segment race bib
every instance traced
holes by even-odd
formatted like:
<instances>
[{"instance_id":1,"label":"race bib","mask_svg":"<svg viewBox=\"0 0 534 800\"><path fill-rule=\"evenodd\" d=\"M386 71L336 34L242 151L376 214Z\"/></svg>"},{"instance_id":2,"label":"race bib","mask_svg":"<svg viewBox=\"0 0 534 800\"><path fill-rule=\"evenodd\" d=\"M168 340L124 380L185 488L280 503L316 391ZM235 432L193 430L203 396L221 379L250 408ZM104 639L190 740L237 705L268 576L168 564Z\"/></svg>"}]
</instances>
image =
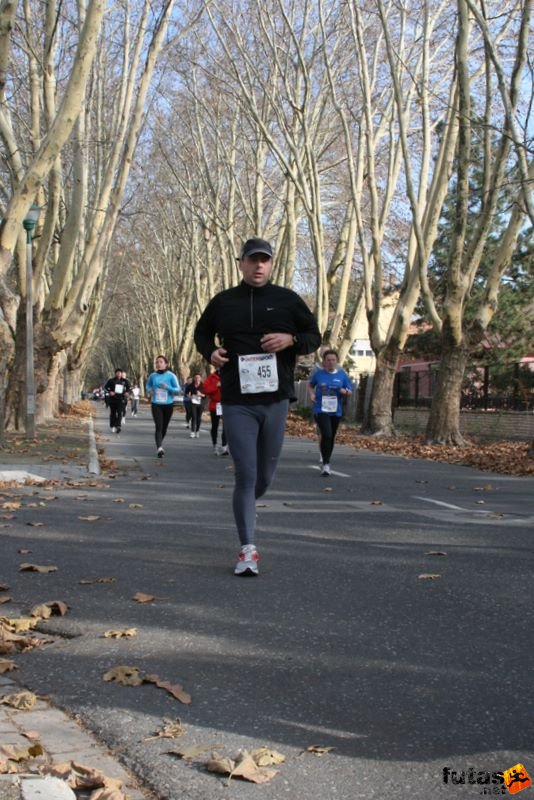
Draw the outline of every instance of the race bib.
<instances>
[{"instance_id":1,"label":"race bib","mask_svg":"<svg viewBox=\"0 0 534 800\"><path fill-rule=\"evenodd\" d=\"M217 404L216 402L216 415L218 416L222 416L222 405L219 401Z\"/></svg>"},{"instance_id":2,"label":"race bib","mask_svg":"<svg viewBox=\"0 0 534 800\"><path fill-rule=\"evenodd\" d=\"M163 404L167 402L167 391L166 389L156 388L155 391L155 402L159 404Z\"/></svg>"},{"instance_id":3,"label":"race bib","mask_svg":"<svg viewBox=\"0 0 534 800\"><path fill-rule=\"evenodd\" d=\"M321 403L321 411L324 413L336 413L338 408L338 400L337 396L327 396L322 396Z\"/></svg>"},{"instance_id":4,"label":"race bib","mask_svg":"<svg viewBox=\"0 0 534 800\"><path fill-rule=\"evenodd\" d=\"M191 398L191 400L192 404L196 405L200 405L201 403L201 397L197 395L193 395Z\"/></svg>"},{"instance_id":5,"label":"race bib","mask_svg":"<svg viewBox=\"0 0 534 800\"><path fill-rule=\"evenodd\" d=\"M241 392L244 394L249 394L269 392L274 392L278 390L279 386L276 355L272 353L266 354L257 354L241 356L238 357L238 364Z\"/></svg>"},{"instance_id":6,"label":"race bib","mask_svg":"<svg viewBox=\"0 0 534 800\"><path fill-rule=\"evenodd\" d=\"M115 394L122 394L124 391L124 385L122 384L115 384L115 389L114 387Z\"/></svg>"}]
</instances>

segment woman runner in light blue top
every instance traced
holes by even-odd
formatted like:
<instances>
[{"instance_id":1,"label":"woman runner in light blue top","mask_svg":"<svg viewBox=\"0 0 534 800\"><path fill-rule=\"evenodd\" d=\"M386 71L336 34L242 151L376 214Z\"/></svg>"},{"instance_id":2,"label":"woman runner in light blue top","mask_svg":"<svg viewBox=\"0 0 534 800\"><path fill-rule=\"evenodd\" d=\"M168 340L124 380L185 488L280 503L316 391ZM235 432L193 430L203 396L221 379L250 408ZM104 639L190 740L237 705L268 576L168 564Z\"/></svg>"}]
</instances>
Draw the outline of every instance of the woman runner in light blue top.
<instances>
[{"instance_id":1,"label":"woman runner in light blue top","mask_svg":"<svg viewBox=\"0 0 534 800\"><path fill-rule=\"evenodd\" d=\"M335 438L342 414L342 399L352 394L353 387L349 377L343 369L338 366L338 355L336 351L330 349L323 352L322 367L315 372L310 379L308 386L309 395L312 402L312 409L320 434L319 444L321 453L322 475L326 477L331 474L330 465L330 460L334 447Z\"/></svg>"},{"instance_id":2,"label":"woman runner in light blue top","mask_svg":"<svg viewBox=\"0 0 534 800\"><path fill-rule=\"evenodd\" d=\"M176 375L168 369L168 359L163 355L157 355L155 363L156 371L151 373L146 384L146 390L151 403L151 408L155 426L155 438L158 458L163 458L164 450L162 446L174 408L174 395L179 394L181 390Z\"/></svg>"}]
</instances>

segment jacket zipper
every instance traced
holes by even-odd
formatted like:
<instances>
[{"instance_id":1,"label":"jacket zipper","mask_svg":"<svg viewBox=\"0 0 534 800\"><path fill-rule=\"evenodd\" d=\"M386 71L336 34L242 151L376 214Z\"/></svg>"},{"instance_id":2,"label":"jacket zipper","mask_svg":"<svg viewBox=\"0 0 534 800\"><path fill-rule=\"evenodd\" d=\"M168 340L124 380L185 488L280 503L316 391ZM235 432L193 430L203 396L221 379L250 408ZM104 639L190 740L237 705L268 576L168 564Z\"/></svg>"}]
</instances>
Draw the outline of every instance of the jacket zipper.
<instances>
[{"instance_id":1,"label":"jacket zipper","mask_svg":"<svg viewBox=\"0 0 534 800\"><path fill-rule=\"evenodd\" d=\"M253 309L253 296L254 290L252 287L250 290L250 324L251 330L254 326Z\"/></svg>"}]
</instances>

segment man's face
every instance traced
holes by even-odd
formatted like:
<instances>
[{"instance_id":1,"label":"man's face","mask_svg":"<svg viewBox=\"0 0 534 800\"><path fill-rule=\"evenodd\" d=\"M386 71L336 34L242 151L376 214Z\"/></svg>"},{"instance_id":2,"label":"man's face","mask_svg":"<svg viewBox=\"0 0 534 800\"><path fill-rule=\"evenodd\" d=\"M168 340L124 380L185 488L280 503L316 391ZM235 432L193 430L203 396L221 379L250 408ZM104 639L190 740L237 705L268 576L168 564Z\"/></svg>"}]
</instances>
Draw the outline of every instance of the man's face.
<instances>
[{"instance_id":1,"label":"man's face","mask_svg":"<svg viewBox=\"0 0 534 800\"><path fill-rule=\"evenodd\" d=\"M329 354L323 358L323 364L325 369L331 372L335 371L337 364L337 357L333 354Z\"/></svg>"},{"instance_id":2,"label":"man's face","mask_svg":"<svg viewBox=\"0 0 534 800\"><path fill-rule=\"evenodd\" d=\"M242 273L244 282L253 287L263 287L269 280L273 266L273 260L266 254L259 253L246 256L239 261L239 267Z\"/></svg>"},{"instance_id":3,"label":"man's face","mask_svg":"<svg viewBox=\"0 0 534 800\"><path fill-rule=\"evenodd\" d=\"M164 358L160 357L159 356L156 360L155 365L157 370L162 370L166 369L166 362Z\"/></svg>"}]
</instances>

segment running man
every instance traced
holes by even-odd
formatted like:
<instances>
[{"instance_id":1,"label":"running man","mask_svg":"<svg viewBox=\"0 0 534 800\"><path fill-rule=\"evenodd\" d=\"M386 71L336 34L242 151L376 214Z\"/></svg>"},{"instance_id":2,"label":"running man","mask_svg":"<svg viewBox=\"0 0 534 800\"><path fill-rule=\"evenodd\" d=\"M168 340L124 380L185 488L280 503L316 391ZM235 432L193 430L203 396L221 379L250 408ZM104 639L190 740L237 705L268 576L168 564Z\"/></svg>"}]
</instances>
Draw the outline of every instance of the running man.
<instances>
[{"instance_id":1,"label":"running man","mask_svg":"<svg viewBox=\"0 0 534 800\"><path fill-rule=\"evenodd\" d=\"M223 421L227 440L235 468L235 484L233 496L233 512L242 549L234 570L235 575L258 575L258 559L255 542L256 499L263 496L273 479L282 447L289 402L294 396L293 374L297 355L313 353L320 345L321 338L315 318L303 300L292 290L270 283L273 266L273 253L270 242L254 237L244 242L238 262L243 279L239 286L220 292L208 304L197 324L195 331L195 343L200 353L220 372Z\"/></svg>"}]
</instances>

